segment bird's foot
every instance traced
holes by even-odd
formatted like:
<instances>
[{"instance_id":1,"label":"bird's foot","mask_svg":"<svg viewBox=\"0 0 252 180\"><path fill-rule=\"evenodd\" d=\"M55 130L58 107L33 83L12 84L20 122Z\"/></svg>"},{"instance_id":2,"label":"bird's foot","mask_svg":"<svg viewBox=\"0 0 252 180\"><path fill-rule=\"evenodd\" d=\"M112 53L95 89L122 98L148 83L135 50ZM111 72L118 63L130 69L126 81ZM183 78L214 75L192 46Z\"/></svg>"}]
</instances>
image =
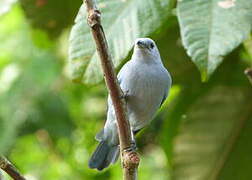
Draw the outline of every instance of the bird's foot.
<instances>
[{"instance_id":1,"label":"bird's foot","mask_svg":"<svg viewBox=\"0 0 252 180\"><path fill-rule=\"evenodd\" d=\"M124 94L121 96L121 99L125 99L127 101L130 95L129 94L129 90L126 91L122 93Z\"/></svg>"},{"instance_id":2,"label":"bird's foot","mask_svg":"<svg viewBox=\"0 0 252 180\"><path fill-rule=\"evenodd\" d=\"M137 149L136 143L134 142L132 142L130 147L124 149L123 151L125 152L136 151Z\"/></svg>"}]
</instances>

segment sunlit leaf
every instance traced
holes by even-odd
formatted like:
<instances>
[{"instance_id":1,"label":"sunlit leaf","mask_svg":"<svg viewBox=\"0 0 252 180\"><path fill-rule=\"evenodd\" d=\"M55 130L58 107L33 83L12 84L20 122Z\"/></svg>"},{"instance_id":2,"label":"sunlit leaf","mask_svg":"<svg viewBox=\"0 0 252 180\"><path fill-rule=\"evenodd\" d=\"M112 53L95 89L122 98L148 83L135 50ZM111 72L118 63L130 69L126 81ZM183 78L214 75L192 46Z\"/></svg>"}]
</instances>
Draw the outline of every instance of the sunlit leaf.
<instances>
[{"instance_id":1,"label":"sunlit leaf","mask_svg":"<svg viewBox=\"0 0 252 180\"><path fill-rule=\"evenodd\" d=\"M239 45L249 34L251 30L252 18L252 1L242 0L207 0L179 0L177 11L181 30L181 34L184 47L186 48L188 53L201 72L202 78L205 81L214 71L222 61L224 56L226 55Z\"/></svg>"},{"instance_id":2,"label":"sunlit leaf","mask_svg":"<svg viewBox=\"0 0 252 180\"><path fill-rule=\"evenodd\" d=\"M165 21L170 14L171 4L175 1L151 0L130 0L126 1L110 0L108 1L100 0L98 5L102 13L102 22L112 55L115 66L118 66L121 62L128 54L136 38L147 36L159 28ZM73 27L71 32L69 52L71 77L74 81L86 83L95 83L101 80L102 74L98 57L95 48L93 40L90 33L90 30L86 22L86 10L84 6L82 6L76 19L76 23Z\"/></svg>"},{"instance_id":3,"label":"sunlit leaf","mask_svg":"<svg viewBox=\"0 0 252 180\"><path fill-rule=\"evenodd\" d=\"M4 14L9 11L11 7L17 0L1 0L0 3L0 16Z\"/></svg>"}]
</instances>

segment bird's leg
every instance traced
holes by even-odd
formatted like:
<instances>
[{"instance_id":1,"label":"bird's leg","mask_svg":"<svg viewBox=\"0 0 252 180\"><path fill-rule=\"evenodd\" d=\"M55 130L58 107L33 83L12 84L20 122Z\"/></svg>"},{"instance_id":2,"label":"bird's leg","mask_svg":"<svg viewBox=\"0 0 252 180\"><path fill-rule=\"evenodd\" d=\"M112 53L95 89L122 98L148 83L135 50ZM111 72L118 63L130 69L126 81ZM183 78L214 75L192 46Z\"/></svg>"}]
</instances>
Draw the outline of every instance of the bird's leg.
<instances>
[{"instance_id":1,"label":"bird's leg","mask_svg":"<svg viewBox=\"0 0 252 180\"><path fill-rule=\"evenodd\" d=\"M122 93L124 94L120 97L123 99L125 99L126 102L128 100L130 95L129 94L129 90L126 91Z\"/></svg>"},{"instance_id":2,"label":"bird's leg","mask_svg":"<svg viewBox=\"0 0 252 180\"><path fill-rule=\"evenodd\" d=\"M137 149L136 143L133 132L131 129L131 138L132 136L131 142L131 146L123 150L126 152L132 151L136 151Z\"/></svg>"},{"instance_id":3,"label":"bird's leg","mask_svg":"<svg viewBox=\"0 0 252 180\"><path fill-rule=\"evenodd\" d=\"M136 150L137 148L134 134L134 132L131 128L131 138L132 136L131 142L131 146L133 150Z\"/></svg>"},{"instance_id":4,"label":"bird's leg","mask_svg":"<svg viewBox=\"0 0 252 180\"><path fill-rule=\"evenodd\" d=\"M136 151L137 149L137 147L135 142L136 141L132 142L130 147L124 149L123 151L125 152Z\"/></svg>"}]
</instances>

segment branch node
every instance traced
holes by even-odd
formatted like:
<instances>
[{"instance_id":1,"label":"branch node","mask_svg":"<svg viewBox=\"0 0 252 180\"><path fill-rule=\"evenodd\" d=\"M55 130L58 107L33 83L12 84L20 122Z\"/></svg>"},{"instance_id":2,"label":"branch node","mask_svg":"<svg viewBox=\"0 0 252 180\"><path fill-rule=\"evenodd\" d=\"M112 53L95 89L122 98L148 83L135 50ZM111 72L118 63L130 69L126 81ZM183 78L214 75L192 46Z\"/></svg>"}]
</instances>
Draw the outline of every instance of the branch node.
<instances>
[{"instance_id":1,"label":"branch node","mask_svg":"<svg viewBox=\"0 0 252 180\"><path fill-rule=\"evenodd\" d=\"M88 18L88 24L92 29L95 25L99 25L100 27L101 21L101 15L100 11L96 9L92 9L88 14L89 14L87 20Z\"/></svg>"},{"instance_id":2,"label":"branch node","mask_svg":"<svg viewBox=\"0 0 252 180\"><path fill-rule=\"evenodd\" d=\"M125 168L129 171L131 172L129 173L134 173L136 168L138 168L139 162L140 162L140 158L138 156L137 152L133 151L129 151L131 152L123 152L124 159L123 160L123 168Z\"/></svg>"}]
</instances>

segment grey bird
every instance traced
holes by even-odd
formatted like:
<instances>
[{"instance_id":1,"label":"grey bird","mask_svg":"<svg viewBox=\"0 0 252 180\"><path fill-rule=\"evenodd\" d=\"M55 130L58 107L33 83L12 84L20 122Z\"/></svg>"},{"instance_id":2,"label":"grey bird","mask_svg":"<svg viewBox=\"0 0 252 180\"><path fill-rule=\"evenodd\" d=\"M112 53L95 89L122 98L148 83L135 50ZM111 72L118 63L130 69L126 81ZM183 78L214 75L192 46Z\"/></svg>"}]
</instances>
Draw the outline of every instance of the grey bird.
<instances>
[{"instance_id":1,"label":"grey bird","mask_svg":"<svg viewBox=\"0 0 252 180\"><path fill-rule=\"evenodd\" d=\"M161 59L158 48L153 40L149 38L139 38L135 40L133 56L131 60L126 63L119 72L118 77L119 83L122 90L126 96L126 104L131 130L134 135L141 129L150 123L157 111L168 95L172 80L170 75L164 66ZM89 167L95 169L102 170L111 164L116 162L119 156L119 139L117 129L117 125L115 113L110 96L108 98L108 104L107 119L104 128L96 136L96 140L100 142L89 161Z\"/></svg>"}]
</instances>

